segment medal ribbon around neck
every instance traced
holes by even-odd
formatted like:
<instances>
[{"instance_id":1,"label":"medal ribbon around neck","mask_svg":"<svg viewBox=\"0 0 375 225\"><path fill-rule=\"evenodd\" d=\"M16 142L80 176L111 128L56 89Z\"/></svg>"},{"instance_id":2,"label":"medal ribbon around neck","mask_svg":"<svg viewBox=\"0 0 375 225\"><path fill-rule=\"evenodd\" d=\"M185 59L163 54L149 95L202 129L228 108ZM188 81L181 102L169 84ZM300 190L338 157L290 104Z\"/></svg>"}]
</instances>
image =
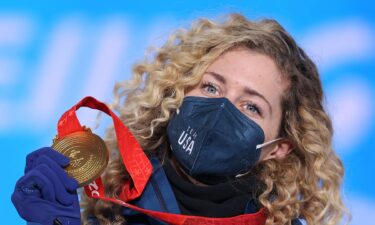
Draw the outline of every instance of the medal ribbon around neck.
<instances>
[{"instance_id":1,"label":"medal ribbon around neck","mask_svg":"<svg viewBox=\"0 0 375 225\"><path fill-rule=\"evenodd\" d=\"M112 117L113 122L118 143L118 147L125 167L131 178L128 182L124 184L122 191L117 199L106 197L103 183L100 176L95 180L84 187L85 191L88 196L121 205L173 225L190 225L194 224L211 225L264 225L267 218L267 212L266 208L262 208L258 212L251 214L245 214L233 217L225 218L211 218L198 216L182 215L144 209L128 203L128 202L137 198L141 195L147 184L153 170L152 165L137 141L132 134L122 122L111 110L108 106L92 97L89 96L84 98L70 109L62 115L58 123L58 132L57 139L61 139L72 133L85 131L85 127L82 127L76 115L76 111L81 107L87 107L99 110Z\"/></svg>"}]
</instances>

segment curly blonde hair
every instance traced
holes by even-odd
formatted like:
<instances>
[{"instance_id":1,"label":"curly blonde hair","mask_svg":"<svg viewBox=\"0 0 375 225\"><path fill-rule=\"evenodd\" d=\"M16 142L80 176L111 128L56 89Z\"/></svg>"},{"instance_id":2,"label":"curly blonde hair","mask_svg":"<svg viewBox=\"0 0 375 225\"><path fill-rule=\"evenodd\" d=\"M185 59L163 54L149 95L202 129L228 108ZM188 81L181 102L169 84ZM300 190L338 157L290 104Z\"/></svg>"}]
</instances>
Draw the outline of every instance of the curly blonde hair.
<instances>
[{"instance_id":1,"label":"curly blonde hair","mask_svg":"<svg viewBox=\"0 0 375 225\"><path fill-rule=\"evenodd\" d=\"M147 154L164 154L158 147L166 142L166 127L170 117L181 104L186 91L198 84L207 67L219 56L230 49L241 46L271 57L276 63L289 85L282 98L282 108L283 114L279 134L292 141L295 149L283 160L267 160L258 164L252 171L265 183L266 188L259 198L260 203L268 209L269 214L266 224L290 224L292 219L299 217L304 219L309 224L338 224L347 211L343 204L340 194L341 183L344 172L342 163L332 148L332 124L323 106L323 90L316 66L279 23L271 19L265 19L258 21L250 21L240 14L231 14L223 22L216 22L206 19L198 19L189 30L182 29L175 32L161 48L155 49L152 59L146 59L133 67L133 80L117 83L114 90L115 96L112 108L117 111L122 120L135 136ZM118 197L123 183L129 178L119 157L113 127L107 131L106 141L112 153L110 164L103 175L108 196ZM120 207L104 201L89 198L82 193L83 220L86 225L88 214L98 218L101 224L125 224L127 219L121 216Z\"/></svg>"}]
</instances>

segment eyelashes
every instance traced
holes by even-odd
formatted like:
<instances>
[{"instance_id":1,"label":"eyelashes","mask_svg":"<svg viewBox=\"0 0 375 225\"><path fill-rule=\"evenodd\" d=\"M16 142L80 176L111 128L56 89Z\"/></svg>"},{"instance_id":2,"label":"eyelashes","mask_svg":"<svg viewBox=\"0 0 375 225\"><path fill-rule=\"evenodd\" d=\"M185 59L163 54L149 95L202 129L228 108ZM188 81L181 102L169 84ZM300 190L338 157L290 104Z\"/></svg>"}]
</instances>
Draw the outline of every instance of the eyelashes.
<instances>
[{"instance_id":1,"label":"eyelashes","mask_svg":"<svg viewBox=\"0 0 375 225\"><path fill-rule=\"evenodd\" d=\"M245 110L249 111L253 113L255 113L261 116L263 115L263 114L260 108L257 104L249 102L244 104L245 106Z\"/></svg>"},{"instance_id":2,"label":"eyelashes","mask_svg":"<svg viewBox=\"0 0 375 225\"><path fill-rule=\"evenodd\" d=\"M201 88L202 90L203 88L203 91L209 94L218 94L216 93L220 90L219 89L216 85L211 82L204 81L203 83L202 81Z\"/></svg>"}]
</instances>

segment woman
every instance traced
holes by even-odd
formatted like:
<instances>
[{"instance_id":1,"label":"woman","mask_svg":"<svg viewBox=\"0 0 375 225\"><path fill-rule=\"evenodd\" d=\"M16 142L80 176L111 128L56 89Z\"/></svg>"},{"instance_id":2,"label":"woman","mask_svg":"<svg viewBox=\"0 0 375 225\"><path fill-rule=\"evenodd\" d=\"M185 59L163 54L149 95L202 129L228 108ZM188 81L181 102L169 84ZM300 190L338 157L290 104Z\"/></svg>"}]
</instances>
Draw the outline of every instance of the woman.
<instances>
[{"instance_id":1,"label":"woman","mask_svg":"<svg viewBox=\"0 0 375 225\"><path fill-rule=\"evenodd\" d=\"M225 22L219 23L204 19L199 20L188 30L178 30L162 48L156 50L154 59L135 64L133 81L115 85L116 94L113 108L118 111L123 122L131 131L149 157L155 159L154 167L161 166L160 177L154 182L162 188L158 201L167 203L164 210L173 213L211 217L231 217L247 213L255 213L265 206L268 211L266 224L300 224L298 218L305 220L307 224L338 224L346 210L339 195L344 168L332 148L332 123L322 105L323 97L322 85L315 65L284 29L274 20L249 21L241 15L232 14ZM164 224L144 215L111 203L89 198L83 193L80 206L84 209L81 219L84 224L96 223L107 224ZM117 144L113 129L109 129L106 141L113 154L104 176L104 183L109 196L118 197L123 185L129 178L118 155ZM144 208L157 206L147 206L157 197L144 194L133 203ZM67 192L74 196L74 182L64 177L70 188ZM79 222L79 208L74 200L71 208ZM22 202L14 198L14 202L21 215ZM66 215L54 222L64 224L64 219L75 216ZM58 156L49 156L58 163ZM38 156L47 153L39 151Z\"/></svg>"}]
</instances>

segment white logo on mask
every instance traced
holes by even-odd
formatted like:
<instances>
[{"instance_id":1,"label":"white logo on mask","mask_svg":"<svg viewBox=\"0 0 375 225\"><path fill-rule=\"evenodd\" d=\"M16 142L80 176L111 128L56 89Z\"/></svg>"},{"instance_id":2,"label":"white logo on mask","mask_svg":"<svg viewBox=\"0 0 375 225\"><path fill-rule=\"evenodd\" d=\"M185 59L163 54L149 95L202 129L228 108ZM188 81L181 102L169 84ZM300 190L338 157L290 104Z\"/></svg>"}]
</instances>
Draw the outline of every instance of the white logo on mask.
<instances>
[{"instance_id":1,"label":"white logo on mask","mask_svg":"<svg viewBox=\"0 0 375 225\"><path fill-rule=\"evenodd\" d=\"M180 136L179 135L178 143L182 148L184 150L190 155L191 154L194 147L194 139L197 137L197 133L191 128L189 126L187 130L182 132Z\"/></svg>"}]
</instances>

